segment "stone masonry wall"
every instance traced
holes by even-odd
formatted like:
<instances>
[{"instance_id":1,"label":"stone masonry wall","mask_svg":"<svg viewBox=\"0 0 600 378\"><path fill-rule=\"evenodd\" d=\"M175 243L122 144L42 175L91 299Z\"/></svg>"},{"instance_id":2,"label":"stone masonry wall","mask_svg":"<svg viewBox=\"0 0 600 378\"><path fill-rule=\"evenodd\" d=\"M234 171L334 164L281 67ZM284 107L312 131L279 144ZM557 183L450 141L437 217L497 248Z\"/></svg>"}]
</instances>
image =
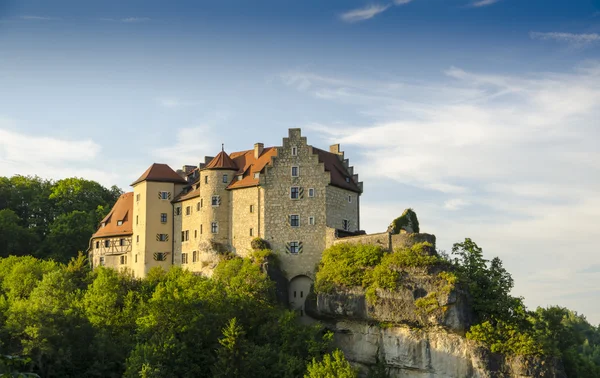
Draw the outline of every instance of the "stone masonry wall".
<instances>
[{"instance_id":1,"label":"stone masonry wall","mask_svg":"<svg viewBox=\"0 0 600 378\"><path fill-rule=\"evenodd\" d=\"M254 237L262 237L259 220L265 217L260 214L264 211L260 198L262 194L260 187L249 187L251 188L236 189L231 191L232 201L232 218L231 225L232 243L235 253L243 257L247 256L251 251L251 242ZM252 212L249 210L252 205Z\"/></svg>"},{"instance_id":2,"label":"stone masonry wall","mask_svg":"<svg viewBox=\"0 0 600 378\"><path fill-rule=\"evenodd\" d=\"M273 159L272 166L267 167L264 177L260 179L265 191L264 236L280 259L282 268L286 272L286 276L289 280L298 275L314 276L315 267L320 260L321 254L325 247L326 229L326 201L327 189L330 180L329 173L325 172L323 163L319 163L317 155L312 153L312 148L307 145L306 138L301 136L299 129L290 129L288 138L284 138L282 147L279 147L277 157ZM301 253L291 254L286 251L288 242L297 242L302 243ZM302 193L300 199L290 199L290 191L296 185ZM289 215L298 215L300 222L299 227L292 227L289 223ZM299 167L299 177L291 177L291 169L293 165ZM309 197L309 188L314 188L314 197ZM314 217L314 225L309 225L309 217ZM292 156L292 150L295 146L297 154Z\"/></svg>"},{"instance_id":3,"label":"stone masonry wall","mask_svg":"<svg viewBox=\"0 0 600 378\"><path fill-rule=\"evenodd\" d=\"M423 233L411 233L391 234L387 232L382 233L354 236L334 239L331 244L333 245L342 243L359 244L371 244L380 246L386 250L391 251L395 249L409 247L417 243L425 242L429 242L435 247L436 243L436 239L435 235Z\"/></svg>"},{"instance_id":4,"label":"stone masonry wall","mask_svg":"<svg viewBox=\"0 0 600 378\"><path fill-rule=\"evenodd\" d=\"M349 224L347 231L358 231L358 211L358 193L332 186L327 186L326 189L326 225L329 227L339 229L343 229L343 220L348 220Z\"/></svg>"}]
</instances>

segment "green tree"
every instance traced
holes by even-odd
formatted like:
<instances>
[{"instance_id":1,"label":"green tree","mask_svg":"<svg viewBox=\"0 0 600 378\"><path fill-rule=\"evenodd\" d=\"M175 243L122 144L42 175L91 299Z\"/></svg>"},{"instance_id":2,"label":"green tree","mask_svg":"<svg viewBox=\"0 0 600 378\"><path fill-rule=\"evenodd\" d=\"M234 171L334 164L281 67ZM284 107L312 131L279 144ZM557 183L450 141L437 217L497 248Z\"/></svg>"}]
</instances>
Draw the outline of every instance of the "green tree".
<instances>
[{"instance_id":1,"label":"green tree","mask_svg":"<svg viewBox=\"0 0 600 378\"><path fill-rule=\"evenodd\" d=\"M6 257L10 255L14 255L21 256L32 252L30 249L35 235L27 228L22 225L22 221L14 211L10 209L2 209L0 212L0 257Z\"/></svg>"},{"instance_id":2,"label":"green tree","mask_svg":"<svg viewBox=\"0 0 600 378\"><path fill-rule=\"evenodd\" d=\"M246 347L245 333L243 329L238 323L236 318L232 318L223 330L223 337L219 339L220 348L217 351L217 360L213 368L213 377L218 378L239 378L247 376L244 370Z\"/></svg>"},{"instance_id":3,"label":"green tree","mask_svg":"<svg viewBox=\"0 0 600 378\"><path fill-rule=\"evenodd\" d=\"M66 263L72 258L77 256L78 252L86 251L88 247L91 235L96 231L96 215L95 211L88 212L84 211L75 210L71 212L59 215L51 224L43 248L45 257L53 258L54 260Z\"/></svg>"},{"instance_id":4,"label":"green tree","mask_svg":"<svg viewBox=\"0 0 600 378\"><path fill-rule=\"evenodd\" d=\"M356 369L352 367L346 359L343 353L339 350L336 350L330 354L326 354L320 362L315 359L307 366L307 373L303 376L306 378L356 378L358 374Z\"/></svg>"}]
</instances>

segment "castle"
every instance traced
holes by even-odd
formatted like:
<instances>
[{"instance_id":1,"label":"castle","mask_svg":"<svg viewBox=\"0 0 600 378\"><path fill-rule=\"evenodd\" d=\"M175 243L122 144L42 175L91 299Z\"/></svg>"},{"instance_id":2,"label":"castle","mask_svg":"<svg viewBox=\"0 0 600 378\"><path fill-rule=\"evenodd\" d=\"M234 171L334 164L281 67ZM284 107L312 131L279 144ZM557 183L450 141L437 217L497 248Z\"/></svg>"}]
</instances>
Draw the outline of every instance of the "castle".
<instances>
[{"instance_id":1,"label":"castle","mask_svg":"<svg viewBox=\"0 0 600 378\"><path fill-rule=\"evenodd\" d=\"M197 166L186 166L176 172L165 164L153 164L132 184L133 190L121 196L91 238L88 252L91 265L131 270L136 277L144 277L152 267L159 267L168 270L173 264L195 272L210 274L221 252L228 251L246 257L252 250L251 241L257 237L266 240L277 255L282 269L289 283L289 297L295 308L301 310L323 250L335 242L336 236L360 234L360 197L363 187L338 144L330 146L329 152L309 145L299 129L289 129L289 136L283 139L282 146L266 147L261 143L255 143L253 149L228 154L223 150L214 157L208 157Z\"/></svg>"}]
</instances>

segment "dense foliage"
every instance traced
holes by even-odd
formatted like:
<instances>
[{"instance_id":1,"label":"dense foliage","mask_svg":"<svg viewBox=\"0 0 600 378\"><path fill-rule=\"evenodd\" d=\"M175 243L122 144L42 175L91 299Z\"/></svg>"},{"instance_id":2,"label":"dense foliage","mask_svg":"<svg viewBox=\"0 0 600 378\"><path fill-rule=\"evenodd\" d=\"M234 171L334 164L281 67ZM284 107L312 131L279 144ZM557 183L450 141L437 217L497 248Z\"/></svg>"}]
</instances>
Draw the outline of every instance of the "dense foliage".
<instances>
[{"instance_id":1,"label":"dense foliage","mask_svg":"<svg viewBox=\"0 0 600 378\"><path fill-rule=\"evenodd\" d=\"M308 367L308 371L304 378L357 378L357 370L350 365L340 350L336 350L330 354L326 354L320 362L313 359L312 363Z\"/></svg>"},{"instance_id":2,"label":"dense foliage","mask_svg":"<svg viewBox=\"0 0 600 378\"><path fill-rule=\"evenodd\" d=\"M477 321L469 330L467 337L474 340L480 341L489 346L492 351L509 354L529 354L561 357L568 377L600 377L600 327L591 326L583 316L564 308L556 306L529 311L524 307L523 298L512 297L510 293L513 286L513 280L510 274L503 268L502 263L497 257L489 261L484 259L482 249L468 237L464 242L454 244L452 252L455 257L454 261L460 281L467 287L471 296Z\"/></svg>"},{"instance_id":3,"label":"dense foliage","mask_svg":"<svg viewBox=\"0 0 600 378\"><path fill-rule=\"evenodd\" d=\"M174 267L167 273L154 269L143 281L110 269L99 268L90 273L83 254L66 265L29 257L10 257L0 259L0 354L10 356L22 356L28 360L24 370L46 377L269 377L302 377L313 359L320 360L327 350L331 336L318 325L304 326L297 321L295 313L282 308L274 299L273 284L261 270L263 252L252 259L231 258L219 264L211 280Z\"/></svg>"},{"instance_id":4,"label":"dense foliage","mask_svg":"<svg viewBox=\"0 0 600 378\"><path fill-rule=\"evenodd\" d=\"M49 258L66 263L80 251L86 251L90 236L94 233L100 220L106 215L114 203L123 192L115 186L108 189L95 182L77 178L72 178L56 181L46 180L36 177L14 176L10 178L0 176L0 257L30 255L42 258Z\"/></svg>"},{"instance_id":5,"label":"dense foliage","mask_svg":"<svg viewBox=\"0 0 600 378\"><path fill-rule=\"evenodd\" d=\"M376 289L384 289L393 290L397 288L403 270L410 268L421 268L436 265L447 265L448 262L432 252L433 248L431 244L424 242L415 244L409 248L400 248L391 253L385 253L381 247L373 245L340 243L325 250L316 275L315 292L330 292L336 288L344 288L361 287L366 290L367 298L371 304L376 301Z\"/></svg>"}]
</instances>

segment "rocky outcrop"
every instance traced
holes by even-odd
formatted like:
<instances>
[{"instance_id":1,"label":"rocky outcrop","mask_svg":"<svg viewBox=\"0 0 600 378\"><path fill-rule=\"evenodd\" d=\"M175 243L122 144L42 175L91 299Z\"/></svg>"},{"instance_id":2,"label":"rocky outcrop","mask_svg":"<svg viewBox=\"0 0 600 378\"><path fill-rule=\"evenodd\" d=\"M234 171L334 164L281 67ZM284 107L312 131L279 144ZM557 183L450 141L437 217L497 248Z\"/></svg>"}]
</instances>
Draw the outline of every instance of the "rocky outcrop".
<instances>
[{"instance_id":1,"label":"rocky outcrop","mask_svg":"<svg viewBox=\"0 0 600 378\"><path fill-rule=\"evenodd\" d=\"M559 360L544 361L534 358L516 357L508 358L499 354L495 354L471 341L440 327L432 327L425 329L418 329L403 325L386 326L370 325L365 322L340 320L328 324L334 332L335 345L343 351L347 359L360 367L363 374L378 361L384 362L391 377L421 378L434 377L476 378L525 377L565 378Z\"/></svg>"}]
</instances>

